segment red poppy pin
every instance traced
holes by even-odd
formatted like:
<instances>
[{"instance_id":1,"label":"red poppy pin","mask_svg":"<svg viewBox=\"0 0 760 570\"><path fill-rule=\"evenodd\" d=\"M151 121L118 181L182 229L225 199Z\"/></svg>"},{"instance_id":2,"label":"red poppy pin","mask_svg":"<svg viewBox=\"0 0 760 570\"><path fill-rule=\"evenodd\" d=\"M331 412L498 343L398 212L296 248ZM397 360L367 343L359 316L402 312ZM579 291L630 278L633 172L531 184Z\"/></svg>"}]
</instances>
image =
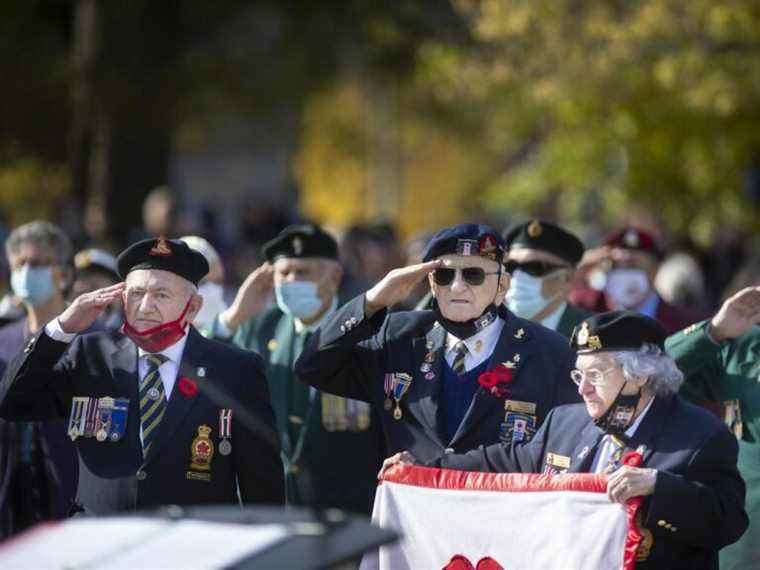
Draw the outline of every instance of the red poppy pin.
<instances>
[{"instance_id":1,"label":"red poppy pin","mask_svg":"<svg viewBox=\"0 0 760 570\"><path fill-rule=\"evenodd\" d=\"M478 383L487 390L494 396L500 398L505 397L508 393L507 385L513 380L514 373L514 369L509 367L504 364L500 364L492 370L482 373L478 378Z\"/></svg>"},{"instance_id":2,"label":"red poppy pin","mask_svg":"<svg viewBox=\"0 0 760 570\"><path fill-rule=\"evenodd\" d=\"M637 451L629 451L622 455L621 462L624 465L628 465L634 467L640 466L643 460L643 457L641 453Z\"/></svg>"},{"instance_id":3,"label":"red poppy pin","mask_svg":"<svg viewBox=\"0 0 760 570\"><path fill-rule=\"evenodd\" d=\"M192 397L196 395L198 391L198 387L196 382L189 378L183 376L178 379L178 388L181 393L186 397Z\"/></svg>"}]
</instances>

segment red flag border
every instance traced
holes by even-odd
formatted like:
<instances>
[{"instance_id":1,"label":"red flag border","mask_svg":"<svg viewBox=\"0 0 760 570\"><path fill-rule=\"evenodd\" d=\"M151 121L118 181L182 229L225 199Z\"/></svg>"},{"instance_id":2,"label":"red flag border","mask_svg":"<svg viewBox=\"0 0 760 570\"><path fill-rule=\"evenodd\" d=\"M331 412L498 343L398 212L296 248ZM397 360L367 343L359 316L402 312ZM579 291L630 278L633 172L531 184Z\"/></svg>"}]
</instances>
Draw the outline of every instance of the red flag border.
<instances>
[{"instance_id":1,"label":"red flag border","mask_svg":"<svg viewBox=\"0 0 760 570\"><path fill-rule=\"evenodd\" d=\"M418 465L397 465L385 472L379 481L404 485L446 490L472 490L494 492L545 492L568 491L600 493L606 493L608 476L601 474L577 473L556 475L533 473L488 473L461 471L427 467ZM622 570L634 570L636 563L636 553L643 537L635 522L636 515L640 506L643 501L643 497L635 497L626 502L627 531L623 565Z\"/></svg>"}]
</instances>

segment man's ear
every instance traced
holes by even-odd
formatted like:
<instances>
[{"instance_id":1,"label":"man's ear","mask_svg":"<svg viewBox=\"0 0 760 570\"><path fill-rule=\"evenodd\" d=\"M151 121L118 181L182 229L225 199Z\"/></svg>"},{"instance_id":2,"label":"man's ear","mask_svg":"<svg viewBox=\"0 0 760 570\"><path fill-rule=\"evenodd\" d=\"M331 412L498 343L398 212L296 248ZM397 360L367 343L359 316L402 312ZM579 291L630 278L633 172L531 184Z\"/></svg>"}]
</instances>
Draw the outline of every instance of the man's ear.
<instances>
[{"instance_id":1,"label":"man's ear","mask_svg":"<svg viewBox=\"0 0 760 570\"><path fill-rule=\"evenodd\" d=\"M200 310L203 304L203 297L196 293L191 298L186 317L186 322L192 322Z\"/></svg>"}]
</instances>

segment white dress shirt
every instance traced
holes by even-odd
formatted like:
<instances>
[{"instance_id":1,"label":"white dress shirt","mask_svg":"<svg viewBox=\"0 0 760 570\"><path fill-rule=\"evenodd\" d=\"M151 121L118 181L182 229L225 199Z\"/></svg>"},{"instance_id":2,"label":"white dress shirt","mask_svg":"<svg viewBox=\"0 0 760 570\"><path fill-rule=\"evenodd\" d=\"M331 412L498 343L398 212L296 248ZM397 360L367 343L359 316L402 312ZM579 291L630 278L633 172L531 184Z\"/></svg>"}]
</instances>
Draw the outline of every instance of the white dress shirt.
<instances>
[{"instance_id":1,"label":"white dress shirt","mask_svg":"<svg viewBox=\"0 0 760 570\"><path fill-rule=\"evenodd\" d=\"M597 453L592 466L591 472L596 473L602 472L606 467L617 446L614 444L610 435L605 435L598 453ZM647 413L654 402L654 396L641 413L632 424L624 433L629 438L633 436Z\"/></svg>"},{"instance_id":2,"label":"white dress shirt","mask_svg":"<svg viewBox=\"0 0 760 570\"><path fill-rule=\"evenodd\" d=\"M465 360L465 370L468 371L478 366L488 359L492 354L499 339L505 323L501 317L497 318L485 328L469 338L464 340L468 350ZM446 340L446 348L445 357L448 364L452 367L456 354L456 345L462 340L448 332Z\"/></svg>"}]
</instances>

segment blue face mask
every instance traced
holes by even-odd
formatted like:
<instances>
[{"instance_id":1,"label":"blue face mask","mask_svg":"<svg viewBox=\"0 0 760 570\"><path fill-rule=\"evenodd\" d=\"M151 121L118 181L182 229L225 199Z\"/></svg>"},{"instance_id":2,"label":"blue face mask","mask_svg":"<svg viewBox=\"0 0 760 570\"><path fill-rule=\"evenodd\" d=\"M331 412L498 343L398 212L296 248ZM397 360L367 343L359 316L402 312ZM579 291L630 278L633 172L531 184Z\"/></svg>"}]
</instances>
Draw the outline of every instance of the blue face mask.
<instances>
[{"instance_id":1,"label":"blue face mask","mask_svg":"<svg viewBox=\"0 0 760 570\"><path fill-rule=\"evenodd\" d=\"M50 266L38 267L32 267L25 265L11 272L11 287L14 294L26 303L34 307L42 305L54 298L55 288L53 280L52 269Z\"/></svg>"},{"instance_id":2,"label":"blue face mask","mask_svg":"<svg viewBox=\"0 0 760 570\"><path fill-rule=\"evenodd\" d=\"M317 284L309 281L295 281L283 283L275 287L275 294L277 305L283 312L292 316L300 320L307 319L314 316L324 303L317 293Z\"/></svg>"}]
</instances>

